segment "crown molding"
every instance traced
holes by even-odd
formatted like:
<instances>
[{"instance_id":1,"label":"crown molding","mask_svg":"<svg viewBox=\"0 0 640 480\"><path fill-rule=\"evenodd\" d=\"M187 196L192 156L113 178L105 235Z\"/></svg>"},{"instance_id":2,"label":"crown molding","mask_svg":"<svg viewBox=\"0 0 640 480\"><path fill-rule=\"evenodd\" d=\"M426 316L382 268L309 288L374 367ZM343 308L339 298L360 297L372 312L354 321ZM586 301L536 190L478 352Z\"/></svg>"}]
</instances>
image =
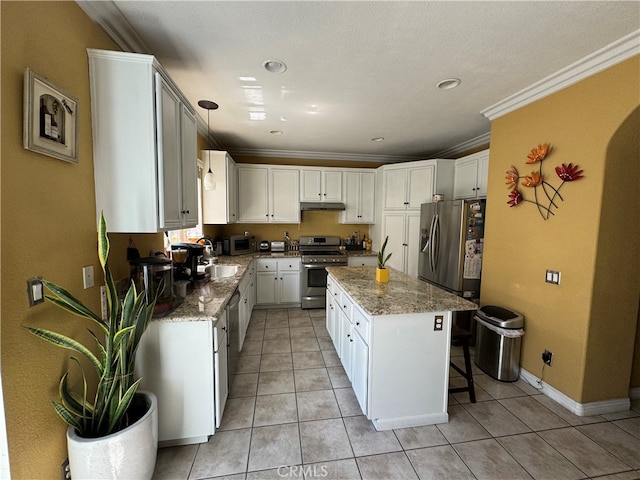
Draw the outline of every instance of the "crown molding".
<instances>
[{"instance_id":1,"label":"crown molding","mask_svg":"<svg viewBox=\"0 0 640 480\"><path fill-rule=\"evenodd\" d=\"M260 149L237 149L229 148L228 150L232 155L241 156L248 156L272 158L288 158L318 160L331 160L354 161L380 163L395 163L420 160L424 157L369 154L339 153L333 152L298 151L290 150Z\"/></svg>"},{"instance_id":2,"label":"crown molding","mask_svg":"<svg viewBox=\"0 0 640 480\"><path fill-rule=\"evenodd\" d=\"M103 28L110 38L125 52L140 53L149 53L149 49L113 1L76 0L76 2L83 11L96 23Z\"/></svg>"},{"instance_id":3,"label":"crown molding","mask_svg":"<svg viewBox=\"0 0 640 480\"><path fill-rule=\"evenodd\" d=\"M458 154L465 153L470 150L480 147L488 146L490 142L490 132L481 135L447 149L443 150L432 156L429 158L447 158L454 157Z\"/></svg>"},{"instance_id":4,"label":"crown molding","mask_svg":"<svg viewBox=\"0 0 640 480\"><path fill-rule=\"evenodd\" d=\"M479 112L490 120L495 119L558 91L634 56L640 54L640 29L639 29L606 46L549 76L489 107Z\"/></svg>"}]
</instances>

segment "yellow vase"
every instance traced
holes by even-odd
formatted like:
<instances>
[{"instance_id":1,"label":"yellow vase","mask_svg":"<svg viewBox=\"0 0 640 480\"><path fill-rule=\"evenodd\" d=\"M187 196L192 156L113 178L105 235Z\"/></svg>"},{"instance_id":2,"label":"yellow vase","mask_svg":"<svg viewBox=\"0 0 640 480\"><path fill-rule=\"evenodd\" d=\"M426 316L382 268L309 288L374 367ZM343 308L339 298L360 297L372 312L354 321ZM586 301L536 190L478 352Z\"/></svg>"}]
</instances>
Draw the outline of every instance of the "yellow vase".
<instances>
[{"instance_id":1,"label":"yellow vase","mask_svg":"<svg viewBox=\"0 0 640 480\"><path fill-rule=\"evenodd\" d=\"M379 282L384 283L388 282L389 278L389 270L385 268L385 269L376 268L376 281Z\"/></svg>"}]
</instances>

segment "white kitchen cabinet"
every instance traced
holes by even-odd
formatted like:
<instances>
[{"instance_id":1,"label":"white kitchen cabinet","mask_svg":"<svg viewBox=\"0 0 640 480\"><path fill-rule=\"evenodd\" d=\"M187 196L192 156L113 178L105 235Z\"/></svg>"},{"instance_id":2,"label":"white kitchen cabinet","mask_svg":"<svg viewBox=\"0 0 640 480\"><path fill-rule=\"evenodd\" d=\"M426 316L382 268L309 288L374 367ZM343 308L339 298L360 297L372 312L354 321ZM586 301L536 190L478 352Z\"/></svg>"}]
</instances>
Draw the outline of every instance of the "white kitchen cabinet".
<instances>
[{"instance_id":1,"label":"white kitchen cabinet","mask_svg":"<svg viewBox=\"0 0 640 480\"><path fill-rule=\"evenodd\" d=\"M239 222L246 223L300 223L300 214L299 169L293 168L270 166L253 166L243 165L238 167L238 192Z\"/></svg>"},{"instance_id":2,"label":"white kitchen cabinet","mask_svg":"<svg viewBox=\"0 0 640 480\"><path fill-rule=\"evenodd\" d=\"M300 172L301 178L300 187L301 185L300 201L305 202L343 202L342 191L343 172L341 169L329 168L310 168L302 168Z\"/></svg>"},{"instance_id":3,"label":"white kitchen cabinet","mask_svg":"<svg viewBox=\"0 0 640 480\"><path fill-rule=\"evenodd\" d=\"M482 198L486 197L487 191L489 149L460 158L456 160L455 165L454 199L467 199Z\"/></svg>"},{"instance_id":4,"label":"white kitchen cabinet","mask_svg":"<svg viewBox=\"0 0 640 480\"><path fill-rule=\"evenodd\" d=\"M383 210L408 210L419 211L421 204L431 202L434 193L440 193L451 199L454 179L454 162L450 160L427 160L398 165L384 165L383 170L383 189L384 193Z\"/></svg>"},{"instance_id":5,"label":"white kitchen cabinet","mask_svg":"<svg viewBox=\"0 0 640 480\"><path fill-rule=\"evenodd\" d=\"M202 194L203 224L226 224L235 223L238 219L238 189L237 168L236 164L228 152L222 151L203 150L201 153L201 158L204 164L204 173L206 173L210 167L216 179L216 188L212 190L203 189Z\"/></svg>"},{"instance_id":6,"label":"white kitchen cabinet","mask_svg":"<svg viewBox=\"0 0 640 480\"><path fill-rule=\"evenodd\" d=\"M288 258L261 258L256 260L256 305L300 304L300 258L294 257Z\"/></svg>"},{"instance_id":7,"label":"white kitchen cabinet","mask_svg":"<svg viewBox=\"0 0 640 480\"><path fill-rule=\"evenodd\" d=\"M354 392L363 413L367 413L367 390L369 363L369 347L367 343L354 327L354 332L352 336L352 342L351 363L352 375L351 379Z\"/></svg>"},{"instance_id":8,"label":"white kitchen cabinet","mask_svg":"<svg viewBox=\"0 0 640 480\"><path fill-rule=\"evenodd\" d=\"M154 393L158 399L158 440L162 446L179 445L206 442L220 422L228 392L228 379L226 375L226 325L226 313L216 321L178 322L151 321L143 336L137 353L136 374L141 380L140 388ZM220 350L216 352L215 343L217 339Z\"/></svg>"},{"instance_id":9,"label":"white kitchen cabinet","mask_svg":"<svg viewBox=\"0 0 640 480\"><path fill-rule=\"evenodd\" d=\"M238 291L240 294L240 302L238 306L239 327L238 346L238 350L242 350L243 345L253 309L255 301L255 271L254 262L251 262L238 285Z\"/></svg>"},{"instance_id":10,"label":"white kitchen cabinet","mask_svg":"<svg viewBox=\"0 0 640 480\"><path fill-rule=\"evenodd\" d=\"M417 277L418 273L419 248L420 244L420 213L391 212L383 214L383 242L388 234L389 238L385 251L385 255L392 253L392 257L388 260L387 265L413 277Z\"/></svg>"},{"instance_id":11,"label":"white kitchen cabinet","mask_svg":"<svg viewBox=\"0 0 640 480\"><path fill-rule=\"evenodd\" d=\"M375 171L345 171L344 175L343 190L343 196L345 203L345 210L340 213L339 219L339 223L349 223L353 224L362 223L370 224L375 223Z\"/></svg>"},{"instance_id":12,"label":"white kitchen cabinet","mask_svg":"<svg viewBox=\"0 0 640 480\"><path fill-rule=\"evenodd\" d=\"M93 139L93 154L97 215L103 212L110 232L147 233L194 227L198 222L196 120L194 109L153 56L93 49L88 48Z\"/></svg>"}]
</instances>

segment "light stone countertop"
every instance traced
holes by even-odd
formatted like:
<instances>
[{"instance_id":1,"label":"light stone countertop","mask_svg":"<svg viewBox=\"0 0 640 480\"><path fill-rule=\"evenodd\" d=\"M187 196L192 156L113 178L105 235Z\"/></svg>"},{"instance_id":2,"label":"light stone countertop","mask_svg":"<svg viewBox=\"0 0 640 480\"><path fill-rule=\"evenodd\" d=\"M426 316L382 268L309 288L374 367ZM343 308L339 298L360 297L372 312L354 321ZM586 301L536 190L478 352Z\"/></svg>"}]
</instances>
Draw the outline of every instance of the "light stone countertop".
<instances>
[{"instance_id":1,"label":"light stone countertop","mask_svg":"<svg viewBox=\"0 0 640 480\"><path fill-rule=\"evenodd\" d=\"M380 283L375 280L376 267L364 266L353 267L326 267L329 273L363 310L367 314L372 316L451 311L465 311L478 309L478 305L421 280L409 276L392 268L388 268L389 272L389 283Z\"/></svg>"}]
</instances>

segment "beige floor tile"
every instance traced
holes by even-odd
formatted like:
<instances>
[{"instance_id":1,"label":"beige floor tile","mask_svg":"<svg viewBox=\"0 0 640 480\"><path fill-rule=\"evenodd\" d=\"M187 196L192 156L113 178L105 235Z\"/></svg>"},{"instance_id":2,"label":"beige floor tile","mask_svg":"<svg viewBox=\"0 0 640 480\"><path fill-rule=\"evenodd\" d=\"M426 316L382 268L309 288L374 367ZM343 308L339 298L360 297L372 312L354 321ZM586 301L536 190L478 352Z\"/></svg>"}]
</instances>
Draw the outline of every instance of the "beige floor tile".
<instances>
[{"instance_id":1,"label":"beige floor tile","mask_svg":"<svg viewBox=\"0 0 640 480\"><path fill-rule=\"evenodd\" d=\"M278 327L276 328L269 328L264 330L264 340L289 340L290 336L289 327Z\"/></svg>"},{"instance_id":2,"label":"beige floor tile","mask_svg":"<svg viewBox=\"0 0 640 480\"><path fill-rule=\"evenodd\" d=\"M617 426L633 436L638 439L640 439L640 417L635 418L626 419L612 422Z\"/></svg>"},{"instance_id":3,"label":"beige floor tile","mask_svg":"<svg viewBox=\"0 0 640 480\"><path fill-rule=\"evenodd\" d=\"M273 425L297 422L298 418L296 402L296 398L294 393L288 393L284 394L266 395L257 396L256 401L254 417L254 427L258 427L268 425Z\"/></svg>"},{"instance_id":4,"label":"beige floor tile","mask_svg":"<svg viewBox=\"0 0 640 480\"><path fill-rule=\"evenodd\" d=\"M519 420L497 401L490 401L486 402L481 402L473 404L467 404L463 405L466 410L493 436L498 436L511 435L520 433L531 432L530 428Z\"/></svg>"},{"instance_id":5,"label":"beige floor tile","mask_svg":"<svg viewBox=\"0 0 640 480\"><path fill-rule=\"evenodd\" d=\"M325 366L321 351L316 352L295 352L292 354L293 358L293 368L297 370L298 369L319 368Z\"/></svg>"},{"instance_id":6,"label":"beige floor tile","mask_svg":"<svg viewBox=\"0 0 640 480\"><path fill-rule=\"evenodd\" d=\"M435 425L450 443L466 442L476 440L488 438L490 437L489 433L460 405L450 405L448 409L449 419L448 423Z\"/></svg>"},{"instance_id":7,"label":"beige floor tile","mask_svg":"<svg viewBox=\"0 0 640 480\"><path fill-rule=\"evenodd\" d=\"M241 355L258 355L262 354L262 346L263 340L255 341L249 341L245 340L242 348Z\"/></svg>"},{"instance_id":8,"label":"beige floor tile","mask_svg":"<svg viewBox=\"0 0 640 480\"><path fill-rule=\"evenodd\" d=\"M291 353L291 346L288 340L264 340L263 345L262 354L276 354Z\"/></svg>"},{"instance_id":9,"label":"beige floor tile","mask_svg":"<svg viewBox=\"0 0 640 480\"><path fill-rule=\"evenodd\" d=\"M258 374L254 373L248 374L237 374L232 377L231 381L231 385L229 393L229 398L250 397L255 397L257 390L258 378Z\"/></svg>"},{"instance_id":10,"label":"beige floor tile","mask_svg":"<svg viewBox=\"0 0 640 480\"><path fill-rule=\"evenodd\" d=\"M543 439L586 474L590 476L604 475L626 471L630 468L575 428L560 429L543 431L538 433Z\"/></svg>"},{"instance_id":11,"label":"beige floor tile","mask_svg":"<svg viewBox=\"0 0 640 480\"><path fill-rule=\"evenodd\" d=\"M322 354L324 361L325 365L328 367L340 366L342 364L340 359L335 351L336 350L322 350Z\"/></svg>"},{"instance_id":12,"label":"beige floor tile","mask_svg":"<svg viewBox=\"0 0 640 480\"><path fill-rule=\"evenodd\" d=\"M303 466L301 465L283 465L273 469L263 470L251 472L248 472L246 476L246 480L272 480L295 479L304 479ZM217 478L214 480L221 480Z\"/></svg>"},{"instance_id":13,"label":"beige floor tile","mask_svg":"<svg viewBox=\"0 0 640 480\"><path fill-rule=\"evenodd\" d=\"M447 445L433 447L407 451L406 454L417 473L420 479L440 479L473 480L476 478L471 472L460 458L452 446Z\"/></svg>"},{"instance_id":14,"label":"beige floor tile","mask_svg":"<svg viewBox=\"0 0 640 480\"><path fill-rule=\"evenodd\" d=\"M522 465L528 473L537 479L559 479L568 480L584 478L584 473L548 444L539 436L534 433L502 437L497 439L504 449Z\"/></svg>"},{"instance_id":15,"label":"beige floor tile","mask_svg":"<svg viewBox=\"0 0 640 480\"><path fill-rule=\"evenodd\" d=\"M291 338L291 348L293 352L299 352L320 351L317 339L314 337L308 337L304 338Z\"/></svg>"},{"instance_id":16,"label":"beige floor tile","mask_svg":"<svg viewBox=\"0 0 640 480\"><path fill-rule=\"evenodd\" d=\"M635 469L640 469L640 440L612 423L601 423L575 427L576 429L604 448L609 452L612 453L626 464Z\"/></svg>"},{"instance_id":17,"label":"beige floor tile","mask_svg":"<svg viewBox=\"0 0 640 480\"><path fill-rule=\"evenodd\" d=\"M260 368L261 355L239 355L238 360L235 373L237 374L252 373L258 373Z\"/></svg>"},{"instance_id":18,"label":"beige floor tile","mask_svg":"<svg viewBox=\"0 0 640 480\"><path fill-rule=\"evenodd\" d=\"M301 392L297 392L296 396L297 400L299 421L305 421L327 419L340 417L341 414L333 389L328 390Z\"/></svg>"},{"instance_id":19,"label":"beige floor tile","mask_svg":"<svg viewBox=\"0 0 640 480\"><path fill-rule=\"evenodd\" d=\"M336 367L328 367L327 370L333 388L342 388L351 387L351 383L346 374L342 366L338 366Z\"/></svg>"},{"instance_id":20,"label":"beige floor tile","mask_svg":"<svg viewBox=\"0 0 640 480\"><path fill-rule=\"evenodd\" d=\"M184 446L161 448L158 449L155 469L153 475L152 480L163 480L186 479L191 469L199 446L197 444Z\"/></svg>"},{"instance_id":21,"label":"beige floor tile","mask_svg":"<svg viewBox=\"0 0 640 480\"><path fill-rule=\"evenodd\" d=\"M267 318L265 324L265 330L268 330L276 328L289 328L288 316L278 317L270 317L267 314Z\"/></svg>"},{"instance_id":22,"label":"beige floor tile","mask_svg":"<svg viewBox=\"0 0 640 480\"><path fill-rule=\"evenodd\" d=\"M499 403L502 405L527 426L534 431L568 427L569 425L567 422L555 414L531 397L518 397L515 398L499 400Z\"/></svg>"},{"instance_id":23,"label":"beige floor tile","mask_svg":"<svg viewBox=\"0 0 640 480\"><path fill-rule=\"evenodd\" d=\"M262 355L262 359L260 369L261 372L275 371L279 371L292 370L293 366L292 357L290 353L288 354L268 354Z\"/></svg>"},{"instance_id":24,"label":"beige floor tile","mask_svg":"<svg viewBox=\"0 0 640 480\"><path fill-rule=\"evenodd\" d=\"M434 424L426 426L413 427L393 430L394 431L404 450L416 449L444 445L448 443L446 439L437 428Z\"/></svg>"},{"instance_id":25,"label":"beige floor tile","mask_svg":"<svg viewBox=\"0 0 640 480\"><path fill-rule=\"evenodd\" d=\"M289 327L292 328L305 327L309 328L310 326L312 329L313 325L311 320L308 316L306 317L301 317L289 318Z\"/></svg>"},{"instance_id":26,"label":"beige floor tile","mask_svg":"<svg viewBox=\"0 0 640 480\"><path fill-rule=\"evenodd\" d=\"M376 431L371 422L364 416L348 417L343 419L354 453L356 457L401 451L401 446L392 430L382 431Z\"/></svg>"},{"instance_id":27,"label":"beige floor tile","mask_svg":"<svg viewBox=\"0 0 640 480\"><path fill-rule=\"evenodd\" d=\"M363 480L417 480L418 478L409 460L404 452L392 453L355 458L357 463Z\"/></svg>"},{"instance_id":28,"label":"beige floor tile","mask_svg":"<svg viewBox=\"0 0 640 480\"><path fill-rule=\"evenodd\" d=\"M295 391L293 371L291 369L286 371L263 372L259 375L257 395L266 395L286 393L292 393Z\"/></svg>"},{"instance_id":29,"label":"beige floor tile","mask_svg":"<svg viewBox=\"0 0 640 480\"><path fill-rule=\"evenodd\" d=\"M272 309L266 309L266 318L268 319L281 318L288 318L288 312L286 308L276 308Z\"/></svg>"},{"instance_id":30,"label":"beige floor tile","mask_svg":"<svg viewBox=\"0 0 640 480\"><path fill-rule=\"evenodd\" d=\"M308 309L309 315L312 319L317 318L324 318L326 317L326 313L324 309L310 309L309 311Z\"/></svg>"},{"instance_id":31,"label":"beige floor tile","mask_svg":"<svg viewBox=\"0 0 640 480\"><path fill-rule=\"evenodd\" d=\"M297 465L302 463L302 458L300 446L300 437L297 424L292 423L290 424L269 426L254 428L251 437L250 452L248 466L248 471L275 469L284 465Z\"/></svg>"},{"instance_id":32,"label":"beige floor tile","mask_svg":"<svg viewBox=\"0 0 640 480\"><path fill-rule=\"evenodd\" d=\"M299 423L303 460L305 464L330 461L353 457L353 452L351 448L344 424L341 419L329 419L323 420L304 422Z\"/></svg>"},{"instance_id":33,"label":"beige floor tile","mask_svg":"<svg viewBox=\"0 0 640 480\"><path fill-rule=\"evenodd\" d=\"M255 397L234 398L228 398L226 404L221 424L219 430L231 430L243 428L249 428L253 426L253 421L255 405Z\"/></svg>"},{"instance_id":34,"label":"beige floor tile","mask_svg":"<svg viewBox=\"0 0 640 480\"><path fill-rule=\"evenodd\" d=\"M295 370L294 372L295 388L297 392L317 390L324 390L332 388L328 373L326 368L318 368L316 369L309 369Z\"/></svg>"},{"instance_id":35,"label":"beige floor tile","mask_svg":"<svg viewBox=\"0 0 640 480\"><path fill-rule=\"evenodd\" d=\"M532 478L501 445L494 439L487 439L470 442L457 444L453 446L460 457L475 476L482 479L507 479L511 480L524 479L530 480Z\"/></svg>"},{"instance_id":36,"label":"beige floor tile","mask_svg":"<svg viewBox=\"0 0 640 480\"><path fill-rule=\"evenodd\" d=\"M600 422L604 421L604 418L598 415L582 417L574 414L546 395L538 395L531 397L548 408L554 413L569 423L569 424L574 426Z\"/></svg>"},{"instance_id":37,"label":"beige floor tile","mask_svg":"<svg viewBox=\"0 0 640 480\"><path fill-rule=\"evenodd\" d=\"M315 332L313 326L301 326L297 327L290 327L290 334L291 338L306 338L308 337L315 338Z\"/></svg>"},{"instance_id":38,"label":"beige floor tile","mask_svg":"<svg viewBox=\"0 0 640 480\"><path fill-rule=\"evenodd\" d=\"M191 479L201 479L225 475L230 475L245 472L247 467L247 460L249 453L249 447L252 434L251 429L240 429L242 430L221 431L210 437L208 442L200 445L189 477Z\"/></svg>"},{"instance_id":39,"label":"beige floor tile","mask_svg":"<svg viewBox=\"0 0 640 480\"><path fill-rule=\"evenodd\" d=\"M349 459L339 460L328 462L323 462L305 465L304 471L305 475L305 479L342 480L358 480L361 478L355 459Z\"/></svg>"},{"instance_id":40,"label":"beige floor tile","mask_svg":"<svg viewBox=\"0 0 640 480\"><path fill-rule=\"evenodd\" d=\"M256 328L254 329L247 329L246 335L245 338L245 342L258 341L262 341L264 338L264 332L265 332L264 328Z\"/></svg>"},{"instance_id":41,"label":"beige floor tile","mask_svg":"<svg viewBox=\"0 0 640 480\"><path fill-rule=\"evenodd\" d=\"M336 388L334 391L342 417L353 416L358 416L363 415L363 413L354 392L352 388Z\"/></svg>"},{"instance_id":42,"label":"beige floor tile","mask_svg":"<svg viewBox=\"0 0 640 480\"><path fill-rule=\"evenodd\" d=\"M517 387L514 383L506 382L502 382L494 379L487 375L474 375L474 382L481 387L495 399L500 399L525 396L525 392Z\"/></svg>"},{"instance_id":43,"label":"beige floor tile","mask_svg":"<svg viewBox=\"0 0 640 480\"><path fill-rule=\"evenodd\" d=\"M323 337L317 338L317 340L320 346L320 349L324 351L325 350L334 351L335 353L335 349L333 343L333 342L330 337L326 336L328 337Z\"/></svg>"}]
</instances>

